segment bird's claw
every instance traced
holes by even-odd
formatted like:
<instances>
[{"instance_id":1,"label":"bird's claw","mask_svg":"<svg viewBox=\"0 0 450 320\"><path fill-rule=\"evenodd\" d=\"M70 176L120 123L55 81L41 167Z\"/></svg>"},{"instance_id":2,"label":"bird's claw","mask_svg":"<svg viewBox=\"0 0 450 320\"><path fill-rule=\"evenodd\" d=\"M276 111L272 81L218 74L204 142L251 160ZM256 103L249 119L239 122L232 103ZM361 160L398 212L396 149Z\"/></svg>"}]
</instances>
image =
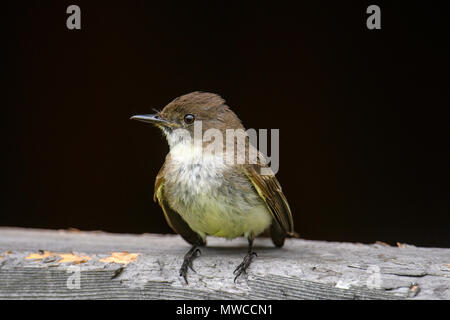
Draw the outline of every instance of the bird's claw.
<instances>
[{"instance_id":1,"label":"bird's claw","mask_svg":"<svg viewBox=\"0 0 450 320\"><path fill-rule=\"evenodd\" d=\"M196 272L193 267L193 260L201 254L201 250L197 247L193 247L185 254L183 263L180 269L180 276L182 276L187 284L188 284L187 276L188 270L189 269L196 273Z\"/></svg>"},{"instance_id":2,"label":"bird's claw","mask_svg":"<svg viewBox=\"0 0 450 320\"><path fill-rule=\"evenodd\" d=\"M234 282L236 282L237 278L244 273L245 274L247 274L247 270L249 267L255 255L256 256L257 256L256 252L249 252L244 258L242 262L237 266L233 273L235 276Z\"/></svg>"}]
</instances>

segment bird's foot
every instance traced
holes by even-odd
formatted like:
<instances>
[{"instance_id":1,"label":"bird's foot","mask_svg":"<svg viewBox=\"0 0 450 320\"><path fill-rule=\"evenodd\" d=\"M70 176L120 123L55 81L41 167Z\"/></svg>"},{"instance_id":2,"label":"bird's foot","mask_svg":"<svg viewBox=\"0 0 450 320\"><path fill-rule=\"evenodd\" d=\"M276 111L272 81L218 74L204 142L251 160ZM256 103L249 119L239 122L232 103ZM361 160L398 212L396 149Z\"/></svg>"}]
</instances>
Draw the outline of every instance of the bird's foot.
<instances>
[{"instance_id":1,"label":"bird's foot","mask_svg":"<svg viewBox=\"0 0 450 320\"><path fill-rule=\"evenodd\" d=\"M180 276L182 276L188 285L187 276L188 269L190 269L195 272L196 272L193 268L193 261L197 256L201 254L201 252L199 248L195 246L194 246L185 254L183 263L180 269Z\"/></svg>"},{"instance_id":2,"label":"bird's foot","mask_svg":"<svg viewBox=\"0 0 450 320\"><path fill-rule=\"evenodd\" d=\"M257 256L256 252L250 251L244 258L242 262L237 266L233 273L235 276L234 282L236 282L237 278L242 274L247 274L247 270L253 260L254 256Z\"/></svg>"}]
</instances>

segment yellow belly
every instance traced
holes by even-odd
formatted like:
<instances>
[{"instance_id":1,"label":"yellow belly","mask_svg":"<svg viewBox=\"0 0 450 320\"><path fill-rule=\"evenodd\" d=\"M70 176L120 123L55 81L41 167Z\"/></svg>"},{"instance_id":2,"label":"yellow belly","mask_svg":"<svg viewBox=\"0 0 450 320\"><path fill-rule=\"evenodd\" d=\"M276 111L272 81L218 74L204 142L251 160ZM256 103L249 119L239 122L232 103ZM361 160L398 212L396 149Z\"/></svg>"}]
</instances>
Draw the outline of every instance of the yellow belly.
<instances>
[{"instance_id":1,"label":"yellow belly","mask_svg":"<svg viewBox=\"0 0 450 320\"><path fill-rule=\"evenodd\" d=\"M272 221L272 216L264 204L251 208L247 211L243 212L238 210L234 207L228 207L208 199L198 199L197 205L188 212L179 212L193 230L203 235L208 235L229 238L235 238L241 236L247 236L251 234L256 236L269 227Z\"/></svg>"}]
</instances>

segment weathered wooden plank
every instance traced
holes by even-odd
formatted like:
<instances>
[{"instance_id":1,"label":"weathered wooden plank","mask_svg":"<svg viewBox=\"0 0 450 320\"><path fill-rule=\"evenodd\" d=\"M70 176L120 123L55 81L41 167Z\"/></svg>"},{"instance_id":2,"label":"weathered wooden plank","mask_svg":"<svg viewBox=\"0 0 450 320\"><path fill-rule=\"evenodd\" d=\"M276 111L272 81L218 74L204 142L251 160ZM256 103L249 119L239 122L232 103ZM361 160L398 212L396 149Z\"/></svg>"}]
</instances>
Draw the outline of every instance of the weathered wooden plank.
<instances>
[{"instance_id":1,"label":"weathered wooden plank","mask_svg":"<svg viewBox=\"0 0 450 320\"><path fill-rule=\"evenodd\" d=\"M420 248L408 245L393 247L377 244L369 245L288 239L283 249L274 248L269 239L257 239L255 250L258 254L247 275L234 283L233 269L240 263L246 251L246 242L243 238L230 241L213 238L208 239L208 247L202 249L202 255L193 263L197 273L190 272L188 285L177 275L183 256L189 247L180 237L171 235L128 235L97 232L82 232L8 228L0 228L0 299L218 299L400 299L404 298L421 299L450 299L450 249L436 248ZM111 256L111 252L129 252L130 254Z\"/></svg>"}]
</instances>

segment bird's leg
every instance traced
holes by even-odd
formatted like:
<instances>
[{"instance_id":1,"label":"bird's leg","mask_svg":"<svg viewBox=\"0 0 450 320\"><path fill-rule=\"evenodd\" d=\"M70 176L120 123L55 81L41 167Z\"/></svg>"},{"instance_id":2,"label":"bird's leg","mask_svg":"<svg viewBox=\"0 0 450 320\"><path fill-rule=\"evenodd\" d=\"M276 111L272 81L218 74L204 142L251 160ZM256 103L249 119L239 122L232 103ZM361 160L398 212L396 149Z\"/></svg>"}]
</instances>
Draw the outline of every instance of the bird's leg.
<instances>
[{"instance_id":1,"label":"bird's leg","mask_svg":"<svg viewBox=\"0 0 450 320\"><path fill-rule=\"evenodd\" d=\"M182 276L187 284L188 284L187 277L188 268L195 272L195 271L192 264L194 259L201 253L200 249L195 245L193 245L189 251L185 254L183 263L180 269L180 276Z\"/></svg>"},{"instance_id":2,"label":"bird's leg","mask_svg":"<svg viewBox=\"0 0 450 320\"><path fill-rule=\"evenodd\" d=\"M247 273L247 270L251 263L254 257L258 255L252 249L254 237L251 234L248 238L248 244L249 242L248 248L248 252L241 263L237 266L233 273L234 274L236 275L234 281L235 283L237 279L242 273Z\"/></svg>"}]
</instances>

